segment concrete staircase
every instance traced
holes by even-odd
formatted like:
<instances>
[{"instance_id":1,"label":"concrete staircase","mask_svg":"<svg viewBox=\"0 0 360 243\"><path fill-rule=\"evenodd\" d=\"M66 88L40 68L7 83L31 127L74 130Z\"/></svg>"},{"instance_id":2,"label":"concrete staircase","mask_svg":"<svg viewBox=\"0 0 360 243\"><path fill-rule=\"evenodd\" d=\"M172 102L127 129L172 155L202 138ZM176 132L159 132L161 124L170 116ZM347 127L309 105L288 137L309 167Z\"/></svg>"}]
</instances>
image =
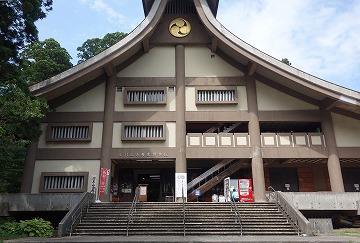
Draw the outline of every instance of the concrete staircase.
<instances>
[{"instance_id":1,"label":"concrete staircase","mask_svg":"<svg viewBox=\"0 0 360 243\"><path fill-rule=\"evenodd\" d=\"M133 223L129 225L129 235L184 235L184 229L186 235L241 235L241 227L236 221L235 213L231 211L230 203L200 203L185 203L185 225L183 221L183 204L179 203L138 203ZM276 204L270 203L237 203L238 209L242 218L243 235L298 235L297 229L290 224L287 219L281 212ZM127 235L127 215L131 205L128 203L94 203L75 228L72 235Z\"/></svg>"}]
</instances>

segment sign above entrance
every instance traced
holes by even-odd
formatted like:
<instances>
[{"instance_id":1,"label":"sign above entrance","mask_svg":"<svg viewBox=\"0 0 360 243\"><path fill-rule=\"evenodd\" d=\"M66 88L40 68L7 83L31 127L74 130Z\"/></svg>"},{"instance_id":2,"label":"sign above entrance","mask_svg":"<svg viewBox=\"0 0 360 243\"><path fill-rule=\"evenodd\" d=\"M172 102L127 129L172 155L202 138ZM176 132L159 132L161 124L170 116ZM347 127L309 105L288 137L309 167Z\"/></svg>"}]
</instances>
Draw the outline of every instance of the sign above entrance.
<instances>
[{"instance_id":1,"label":"sign above entrance","mask_svg":"<svg viewBox=\"0 0 360 243\"><path fill-rule=\"evenodd\" d=\"M187 36L190 32L191 31L191 27L190 23L186 20L182 18L178 18L172 21L171 22L169 26L169 31L174 37L178 37L179 38Z\"/></svg>"},{"instance_id":2,"label":"sign above entrance","mask_svg":"<svg viewBox=\"0 0 360 243\"><path fill-rule=\"evenodd\" d=\"M119 157L134 158L168 158L169 156L169 154L165 152L135 152L137 153L129 152L131 153L124 152L126 153L118 153Z\"/></svg>"}]
</instances>

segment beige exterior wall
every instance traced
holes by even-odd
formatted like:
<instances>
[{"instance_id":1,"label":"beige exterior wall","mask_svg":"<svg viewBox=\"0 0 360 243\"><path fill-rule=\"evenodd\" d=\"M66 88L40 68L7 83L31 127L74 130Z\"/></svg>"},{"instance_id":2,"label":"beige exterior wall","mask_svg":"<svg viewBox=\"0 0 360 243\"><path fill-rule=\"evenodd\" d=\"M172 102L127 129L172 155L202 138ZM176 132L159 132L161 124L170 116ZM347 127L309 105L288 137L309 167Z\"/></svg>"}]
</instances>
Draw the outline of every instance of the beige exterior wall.
<instances>
[{"instance_id":1,"label":"beige exterior wall","mask_svg":"<svg viewBox=\"0 0 360 243\"><path fill-rule=\"evenodd\" d=\"M337 114L333 113L332 112L332 117L337 146L340 147L360 147L360 124L359 120L354 119Z\"/></svg>"},{"instance_id":2,"label":"beige exterior wall","mask_svg":"<svg viewBox=\"0 0 360 243\"><path fill-rule=\"evenodd\" d=\"M247 102L246 86L238 86L237 88L238 100L238 104L221 104L215 105L217 104L211 105L196 105L196 88L194 87L186 87L185 89L186 105L186 111L234 111L238 110L245 111L248 109Z\"/></svg>"},{"instance_id":3,"label":"beige exterior wall","mask_svg":"<svg viewBox=\"0 0 360 243\"><path fill-rule=\"evenodd\" d=\"M39 139L38 148L101 148L102 138L103 123L93 123L92 139L91 142L46 142L46 135L47 123L42 123L41 126L42 133Z\"/></svg>"},{"instance_id":4,"label":"beige exterior wall","mask_svg":"<svg viewBox=\"0 0 360 243\"><path fill-rule=\"evenodd\" d=\"M44 160L40 161L36 161L35 166L34 173L34 177L31 193L39 193L40 180L42 172L89 172L88 183L88 187L87 191L91 191L91 187L92 177L96 177L97 184L99 180L100 161L96 160L80 160L82 161L76 160Z\"/></svg>"},{"instance_id":5,"label":"beige exterior wall","mask_svg":"<svg viewBox=\"0 0 360 243\"><path fill-rule=\"evenodd\" d=\"M144 55L132 64L117 74L117 77L175 77L175 47L169 47L161 46L159 47L155 47L150 50L149 53L144 54Z\"/></svg>"},{"instance_id":6,"label":"beige exterior wall","mask_svg":"<svg viewBox=\"0 0 360 243\"><path fill-rule=\"evenodd\" d=\"M173 91L169 92L169 88L167 86L167 90L166 97L167 103L163 105L124 105L124 104L123 100L124 92L116 92L115 101L115 111L176 111L176 88L174 87Z\"/></svg>"},{"instance_id":7,"label":"beige exterior wall","mask_svg":"<svg viewBox=\"0 0 360 243\"><path fill-rule=\"evenodd\" d=\"M185 77L222 77L245 76L242 72L226 62L218 56L213 54L210 49L205 46L187 46L185 49Z\"/></svg>"},{"instance_id":8,"label":"beige exterior wall","mask_svg":"<svg viewBox=\"0 0 360 243\"><path fill-rule=\"evenodd\" d=\"M257 95L258 109L262 111L273 110L318 110L318 107L300 100L281 92L266 85L257 81L256 83Z\"/></svg>"},{"instance_id":9,"label":"beige exterior wall","mask_svg":"<svg viewBox=\"0 0 360 243\"><path fill-rule=\"evenodd\" d=\"M58 112L87 112L85 111L91 112L104 111L105 93L105 82L104 82L93 89L62 105L56 108L57 113Z\"/></svg>"},{"instance_id":10,"label":"beige exterior wall","mask_svg":"<svg viewBox=\"0 0 360 243\"><path fill-rule=\"evenodd\" d=\"M113 148L135 148L133 147L139 148L160 147L176 147L176 123L174 122L168 122L165 124L166 132L166 140L164 141L127 141L123 142L121 139L122 123L114 123L113 138Z\"/></svg>"}]
</instances>

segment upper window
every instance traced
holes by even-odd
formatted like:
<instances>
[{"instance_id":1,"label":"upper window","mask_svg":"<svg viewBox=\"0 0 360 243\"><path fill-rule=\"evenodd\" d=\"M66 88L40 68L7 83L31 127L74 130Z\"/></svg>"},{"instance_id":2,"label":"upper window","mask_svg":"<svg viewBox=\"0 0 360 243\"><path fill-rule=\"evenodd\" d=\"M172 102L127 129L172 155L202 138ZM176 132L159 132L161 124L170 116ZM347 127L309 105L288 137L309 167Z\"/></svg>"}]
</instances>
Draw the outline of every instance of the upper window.
<instances>
[{"instance_id":1,"label":"upper window","mask_svg":"<svg viewBox=\"0 0 360 243\"><path fill-rule=\"evenodd\" d=\"M88 123L82 124L84 123L80 124L50 124L48 125L47 134L47 141L76 141L87 142L91 141L92 128L92 124Z\"/></svg>"},{"instance_id":2,"label":"upper window","mask_svg":"<svg viewBox=\"0 0 360 243\"><path fill-rule=\"evenodd\" d=\"M130 124L123 124L122 136L122 140L165 140L165 133L164 124L151 124L147 125L143 124L136 124L132 123Z\"/></svg>"},{"instance_id":3,"label":"upper window","mask_svg":"<svg viewBox=\"0 0 360 243\"><path fill-rule=\"evenodd\" d=\"M123 89L124 93L124 104L130 105L149 104L166 104L166 89L164 88L136 87L127 87Z\"/></svg>"},{"instance_id":4,"label":"upper window","mask_svg":"<svg viewBox=\"0 0 360 243\"><path fill-rule=\"evenodd\" d=\"M237 104L237 92L236 87L213 87L209 88L197 88L196 91L196 103L199 104Z\"/></svg>"}]
</instances>

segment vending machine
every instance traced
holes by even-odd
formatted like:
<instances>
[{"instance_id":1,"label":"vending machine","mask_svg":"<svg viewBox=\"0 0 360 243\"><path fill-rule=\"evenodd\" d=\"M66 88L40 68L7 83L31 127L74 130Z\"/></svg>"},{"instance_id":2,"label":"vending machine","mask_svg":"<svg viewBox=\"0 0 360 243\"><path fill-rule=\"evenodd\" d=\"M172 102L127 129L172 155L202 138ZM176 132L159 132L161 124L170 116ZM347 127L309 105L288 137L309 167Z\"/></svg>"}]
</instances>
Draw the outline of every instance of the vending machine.
<instances>
[{"instance_id":1,"label":"vending machine","mask_svg":"<svg viewBox=\"0 0 360 243\"><path fill-rule=\"evenodd\" d=\"M238 183L239 201L242 202L253 202L252 182L252 180L250 179L238 179Z\"/></svg>"},{"instance_id":2,"label":"vending machine","mask_svg":"<svg viewBox=\"0 0 360 243\"><path fill-rule=\"evenodd\" d=\"M232 198L232 193L238 193L239 202L253 202L252 179L230 179L229 177L224 179L224 191L225 199L228 203Z\"/></svg>"}]
</instances>

